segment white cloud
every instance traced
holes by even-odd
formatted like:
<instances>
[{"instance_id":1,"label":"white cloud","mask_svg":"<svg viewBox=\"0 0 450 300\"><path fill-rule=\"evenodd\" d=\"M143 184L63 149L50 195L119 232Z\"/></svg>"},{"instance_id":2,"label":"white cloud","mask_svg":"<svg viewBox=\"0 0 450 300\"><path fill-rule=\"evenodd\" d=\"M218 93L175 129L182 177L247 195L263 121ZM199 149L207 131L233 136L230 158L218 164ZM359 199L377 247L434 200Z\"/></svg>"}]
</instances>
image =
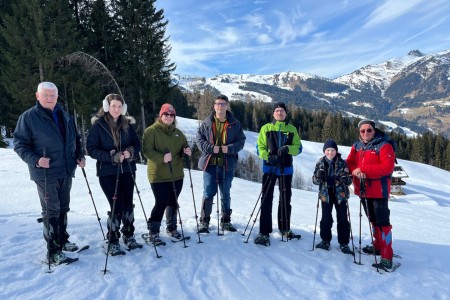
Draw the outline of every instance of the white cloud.
<instances>
[{"instance_id":1,"label":"white cloud","mask_svg":"<svg viewBox=\"0 0 450 300\"><path fill-rule=\"evenodd\" d=\"M256 39L259 45L260 44L268 44L272 42L274 40L267 34L261 34L259 35L258 35Z\"/></svg>"},{"instance_id":2,"label":"white cloud","mask_svg":"<svg viewBox=\"0 0 450 300\"><path fill-rule=\"evenodd\" d=\"M412 11L419 5L423 2L427 2L430 0L412 0L404 1L390 0L386 0L383 4L376 9L369 17L368 20L364 26L369 27L375 26L392 20L404 15Z\"/></svg>"}]
</instances>

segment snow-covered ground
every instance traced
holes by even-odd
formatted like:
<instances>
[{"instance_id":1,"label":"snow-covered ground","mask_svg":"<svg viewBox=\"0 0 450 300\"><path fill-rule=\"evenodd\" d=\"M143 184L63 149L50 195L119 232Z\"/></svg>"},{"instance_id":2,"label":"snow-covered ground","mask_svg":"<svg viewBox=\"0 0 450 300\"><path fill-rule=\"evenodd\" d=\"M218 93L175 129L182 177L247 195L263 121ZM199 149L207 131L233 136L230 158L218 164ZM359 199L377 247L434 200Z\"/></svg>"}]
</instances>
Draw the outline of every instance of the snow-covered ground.
<instances>
[{"instance_id":1,"label":"snow-covered ground","mask_svg":"<svg viewBox=\"0 0 450 300\"><path fill-rule=\"evenodd\" d=\"M193 201L187 168L183 189L179 200L184 232L192 238L184 249L183 243L170 243L163 232L162 237L168 241L168 245L157 249L162 258L156 258L154 249L148 246L108 260L108 272L104 276L105 256L102 249L104 241L83 174L79 168L73 181L71 209L69 216L70 240L81 245L90 244L90 249L78 254L67 254L81 259L69 266L57 266L51 274L44 272L49 268L41 263L45 256L46 247L42 237L42 225L35 222L40 215L40 207L35 184L29 180L27 167L11 149L0 149L0 230L2 237L0 248L0 299L228 299L450 299L450 199L449 172L426 165L400 160L401 164L410 177L406 179L405 194L390 201L391 221L393 225L394 251L402 257L402 266L391 274L378 274L372 266L373 257L361 255L362 265L355 264L352 256L343 254L339 250L334 227L331 251L312 250L317 199L317 187L313 191L293 190L292 229L303 236L301 240L282 242L275 227L269 248L258 246L252 243L260 225L257 221L248 243L245 243L255 215L250 218L262 185L235 178L232 188L232 220L239 233L226 232L224 236L217 236L217 216L213 207L211 235L201 235L202 244L198 242ZM86 169L87 177L101 219L102 227L106 231L106 212L109 208L95 175L95 161L88 157ZM316 161L322 154L322 144L303 141L304 151L295 160L296 166L306 176L311 176ZM155 201L146 176L146 166L138 165L137 182L147 218ZM355 246L359 244L359 204L357 196L349 199ZM146 223L139 199L135 193L136 236L146 232ZM193 186L198 215L202 194L202 172L192 171ZM190 135L195 133L197 121L177 118L181 129ZM362 216L362 246L370 242L368 220ZM254 153L256 133L246 132L247 140L244 151ZM338 147L346 158L349 147ZM249 220L250 224L245 236L241 236ZM321 239L317 232L316 243Z\"/></svg>"}]
</instances>

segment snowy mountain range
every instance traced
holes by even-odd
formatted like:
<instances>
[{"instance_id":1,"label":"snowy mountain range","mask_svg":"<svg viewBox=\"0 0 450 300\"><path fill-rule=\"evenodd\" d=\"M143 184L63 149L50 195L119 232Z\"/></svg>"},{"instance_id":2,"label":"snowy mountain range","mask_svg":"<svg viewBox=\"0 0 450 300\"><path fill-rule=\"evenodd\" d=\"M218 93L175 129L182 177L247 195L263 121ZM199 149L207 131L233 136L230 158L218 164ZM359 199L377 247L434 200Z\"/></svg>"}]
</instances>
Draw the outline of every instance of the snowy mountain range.
<instances>
[{"instance_id":1,"label":"snowy mountain range","mask_svg":"<svg viewBox=\"0 0 450 300\"><path fill-rule=\"evenodd\" d=\"M420 132L427 128L436 133L441 132L449 137L450 127L450 50L426 55L418 50L412 50L405 57L394 58L379 64L365 66L349 74L333 79L326 78L311 74L291 71L268 75L236 74L221 74L210 78L190 76L173 75L173 80L181 89L202 91L209 88L226 95L232 100L252 101L257 100L269 102L282 100L287 102L291 102L308 109L322 109L332 111L339 111L349 115L357 115L375 119L393 122Z\"/></svg>"}]
</instances>

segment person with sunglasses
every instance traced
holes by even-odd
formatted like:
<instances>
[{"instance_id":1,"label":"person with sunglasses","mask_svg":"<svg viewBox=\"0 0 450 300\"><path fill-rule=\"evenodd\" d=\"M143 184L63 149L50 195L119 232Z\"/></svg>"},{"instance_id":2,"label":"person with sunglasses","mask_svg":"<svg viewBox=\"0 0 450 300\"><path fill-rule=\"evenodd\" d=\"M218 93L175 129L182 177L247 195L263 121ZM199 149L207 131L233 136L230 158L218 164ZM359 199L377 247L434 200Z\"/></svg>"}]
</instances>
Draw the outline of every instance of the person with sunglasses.
<instances>
[{"instance_id":1,"label":"person with sunglasses","mask_svg":"<svg viewBox=\"0 0 450 300\"><path fill-rule=\"evenodd\" d=\"M231 224L230 191L232 182L234 175L234 170L238 161L238 152L243 149L246 138L240 123L228 109L229 103L228 97L224 95L219 95L214 101L214 111L204 120L197 133L196 141L201 153L198 164L198 167L204 171L203 174L204 187L199 232L202 233L209 233L209 229L210 217L212 210L213 199L219 188L221 195L221 228L228 231L235 232L236 228Z\"/></svg>"},{"instance_id":2,"label":"person with sunglasses","mask_svg":"<svg viewBox=\"0 0 450 300\"><path fill-rule=\"evenodd\" d=\"M375 253L382 256L380 263L373 266L384 269L391 269L393 265L392 259L393 257L391 224L390 223L390 211L388 207L388 200L390 192L391 180L391 176L393 172L395 163L395 154L394 149L391 144L387 141L386 134L374 126L374 121L364 119L358 123L359 133L359 140L353 144L346 161L350 172L353 176L353 181L355 194L360 196L360 200L369 219L373 228L372 232L373 236L373 245L366 246L363 251L367 253Z\"/></svg>"},{"instance_id":3,"label":"person with sunglasses","mask_svg":"<svg viewBox=\"0 0 450 300\"><path fill-rule=\"evenodd\" d=\"M158 244L162 242L159 235L161 223L165 211L166 221L166 232L168 236L180 240L182 236L177 229L178 197L182 190L184 174L183 155L191 156L191 150L188 145L187 140L183 132L176 127L176 112L174 107L168 103L164 103L160 109L159 116L153 124L144 130L142 141L142 152L147 159L147 175L154 195L155 201L148 223L149 235L148 241L154 244ZM174 187L175 185L176 193L174 193Z\"/></svg>"}]
</instances>

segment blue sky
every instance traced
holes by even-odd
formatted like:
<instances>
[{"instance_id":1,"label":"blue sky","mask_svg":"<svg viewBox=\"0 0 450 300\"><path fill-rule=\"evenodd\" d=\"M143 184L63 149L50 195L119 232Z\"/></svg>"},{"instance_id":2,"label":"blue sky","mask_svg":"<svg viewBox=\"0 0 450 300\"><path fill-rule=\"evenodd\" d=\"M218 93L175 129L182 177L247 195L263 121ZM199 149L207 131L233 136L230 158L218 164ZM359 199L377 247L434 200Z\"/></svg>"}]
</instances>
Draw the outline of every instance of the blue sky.
<instances>
[{"instance_id":1,"label":"blue sky","mask_svg":"<svg viewBox=\"0 0 450 300\"><path fill-rule=\"evenodd\" d=\"M287 71L304 72L330 78L334 78L351 72L368 64L377 64L389 59L406 55L411 50L419 50L427 54L450 49L450 0L444 0L311 0L208 0L157 0L156 7L164 9L164 17L169 21L167 32L172 49L170 58L177 66L175 73L186 75L195 75L209 77L223 73L246 74L270 74Z\"/></svg>"}]
</instances>

